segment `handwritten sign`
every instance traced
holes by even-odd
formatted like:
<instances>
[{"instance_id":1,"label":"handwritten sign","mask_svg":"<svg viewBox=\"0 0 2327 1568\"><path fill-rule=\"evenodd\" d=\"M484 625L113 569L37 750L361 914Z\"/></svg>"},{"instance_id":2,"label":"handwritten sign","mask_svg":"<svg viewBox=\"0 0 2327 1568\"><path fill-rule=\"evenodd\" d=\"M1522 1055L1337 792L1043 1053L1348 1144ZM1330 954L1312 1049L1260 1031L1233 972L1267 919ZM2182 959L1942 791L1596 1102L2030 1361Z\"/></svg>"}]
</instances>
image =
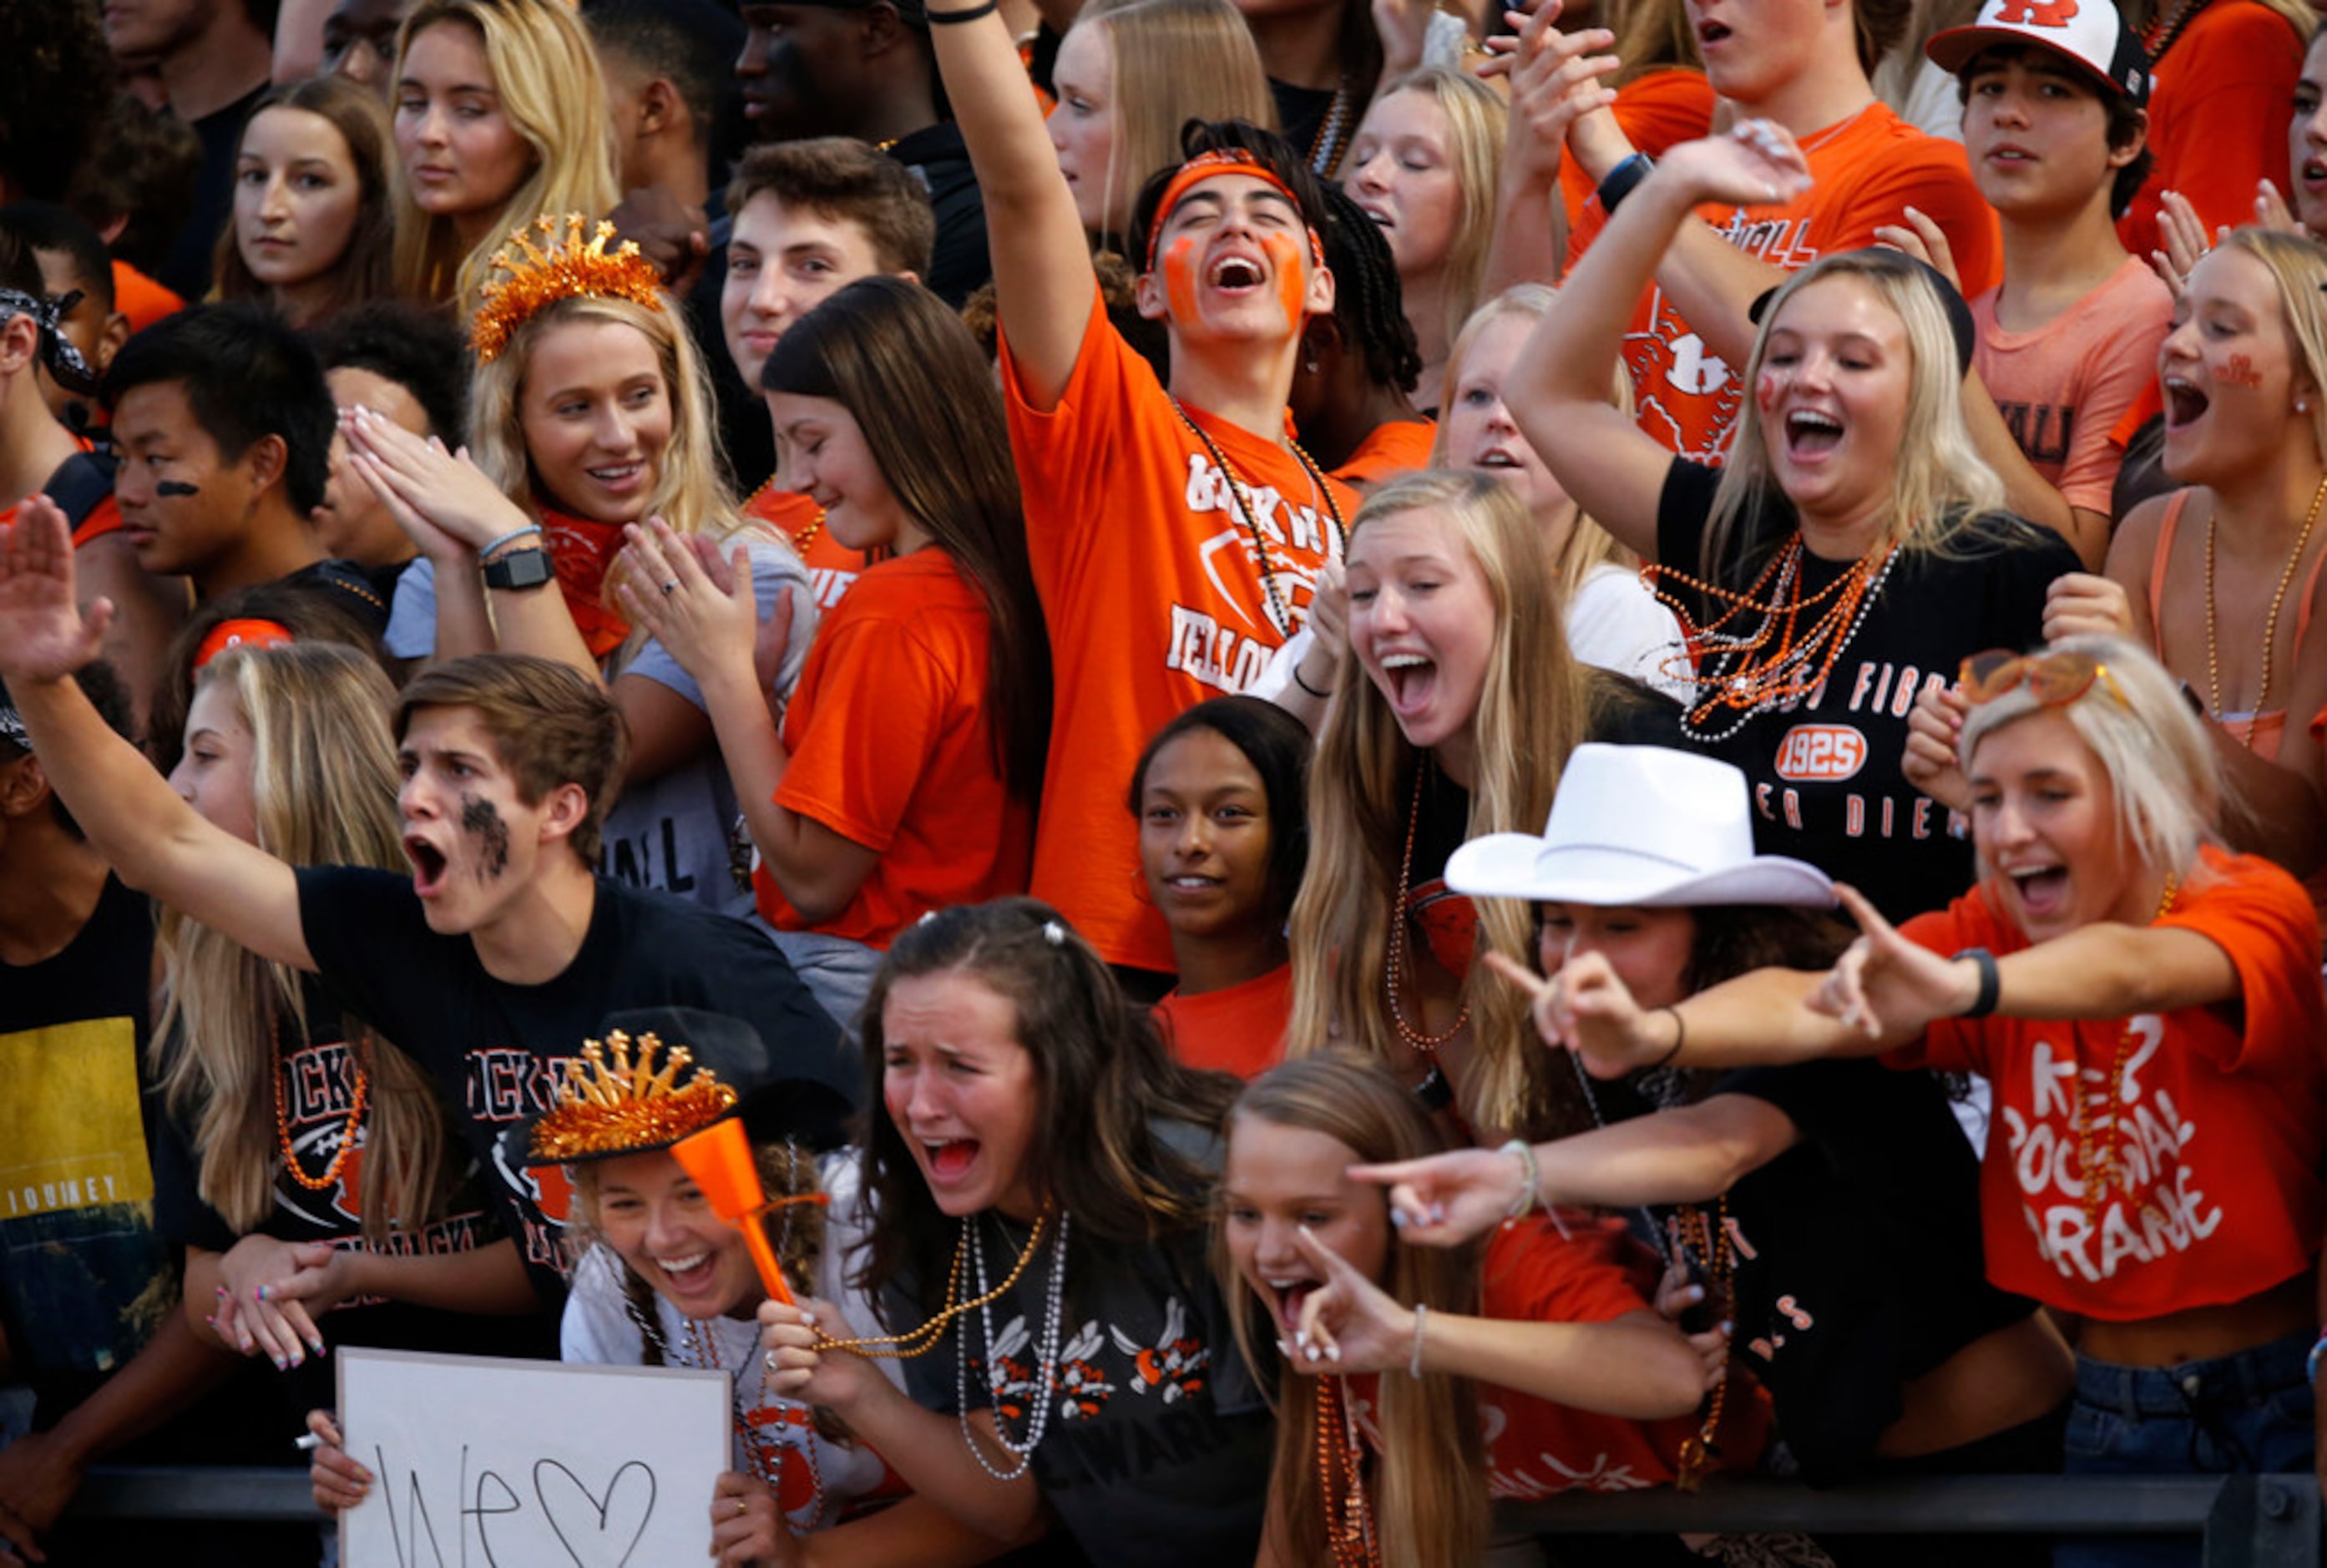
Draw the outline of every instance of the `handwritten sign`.
<instances>
[{"instance_id":1,"label":"handwritten sign","mask_svg":"<svg viewBox=\"0 0 2327 1568\"><path fill-rule=\"evenodd\" d=\"M724 1372L591 1366L350 1349L337 1352L339 1411L350 1453L375 1477L370 1495L341 1517L341 1560L350 1568L644 1568L708 1560L715 1478L730 1467L729 1377Z\"/></svg>"}]
</instances>

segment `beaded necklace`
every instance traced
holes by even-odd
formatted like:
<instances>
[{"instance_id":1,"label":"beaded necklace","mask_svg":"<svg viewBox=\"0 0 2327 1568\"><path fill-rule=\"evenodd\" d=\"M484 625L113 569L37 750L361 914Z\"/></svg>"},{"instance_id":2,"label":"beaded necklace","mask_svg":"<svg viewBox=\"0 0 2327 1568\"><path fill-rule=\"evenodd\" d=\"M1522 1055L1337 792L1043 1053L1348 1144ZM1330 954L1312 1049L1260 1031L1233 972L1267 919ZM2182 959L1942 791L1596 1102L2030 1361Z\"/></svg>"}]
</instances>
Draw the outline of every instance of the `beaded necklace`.
<instances>
[{"instance_id":1,"label":"beaded necklace","mask_svg":"<svg viewBox=\"0 0 2327 1568\"><path fill-rule=\"evenodd\" d=\"M1733 1241L1728 1221L1728 1198L1723 1195L1713 1220L1696 1205L1682 1205L1668 1218L1669 1237L1675 1252L1692 1251L1707 1265L1707 1302L1720 1302L1718 1321L1736 1322L1736 1293ZM1683 1442L1678 1451L1676 1486L1683 1491L1696 1491L1720 1455L1717 1439L1729 1380L1725 1377L1713 1386L1697 1433Z\"/></svg>"},{"instance_id":2,"label":"beaded necklace","mask_svg":"<svg viewBox=\"0 0 2327 1568\"><path fill-rule=\"evenodd\" d=\"M1381 1568L1383 1559L1362 1472L1362 1446L1341 1377L1333 1374L1316 1379L1316 1459L1329 1545L1334 1568Z\"/></svg>"},{"instance_id":3,"label":"beaded necklace","mask_svg":"<svg viewBox=\"0 0 2327 1568\"><path fill-rule=\"evenodd\" d=\"M768 1401L764 1362L757 1377L757 1398L747 1401L740 1372L730 1377L734 1431L752 1476L780 1498L781 1454L771 1458L751 1412ZM815 1448L817 1433L812 1421L805 1425L798 1450L808 1476L811 1491L811 1518L821 1521L824 1512L825 1486ZM688 1364L705 1370L725 1370L715 1344L704 1325L692 1318L685 1320Z\"/></svg>"},{"instance_id":4,"label":"beaded necklace","mask_svg":"<svg viewBox=\"0 0 2327 1568\"><path fill-rule=\"evenodd\" d=\"M2245 724L2241 742L2249 751L2270 691L2276 626L2288 588L2319 518L2322 501L2327 501L2327 477L2323 477L2311 502L2300 533L2283 566L2264 629L2259 686ZM2216 515L2210 511L2205 543L2205 587L2207 605L2207 652L2210 707L2218 722L2222 718L2221 684L2219 670L2215 583L2216 552Z\"/></svg>"},{"instance_id":5,"label":"beaded necklace","mask_svg":"<svg viewBox=\"0 0 2327 1568\"><path fill-rule=\"evenodd\" d=\"M2130 1197L2130 1189L2125 1181L2123 1154L2124 1134L2117 1115L2125 1070L2135 1043L2136 1018L2128 1018L2123 1026L2106 1083L2101 1089L2110 1125L2117 1134L2105 1150L2101 1145L2100 1129L2090 1110L2095 1090L2085 1082L2085 1072L2079 1059L2075 1075L2074 1125L2082 1189L2082 1209L2089 1234L2098 1234L2098 1211L2112 1186ZM2169 875L2151 925L2169 913L2178 895L2178 881ZM2076 1046L2077 1037L2073 1025L2069 1033L2072 1049Z\"/></svg>"},{"instance_id":6,"label":"beaded necklace","mask_svg":"<svg viewBox=\"0 0 2327 1568\"><path fill-rule=\"evenodd\" d=\"M300 1162L290 1133L287 1108L291 1093L283 1061L281 1022L278 1019L276 1030L276 1044L275 1071L275 1122L285 1170L298 1185L310 1191L324 1191L333 1187L358 1142L368 1099L368 1079L360 1066L354 1061L352 1048L347 1048L353 1081L351 1105L339 1130L336 1147L321 1177L309 1177Z\"/></svg>"},{"instance_id":7,"label":"beaded necklace","mask_svg":"<svg viewBox=\"0 0 2327 1568\"><path fill-rule=\"evenodd\" d=\"M1900 551L1894 543L1862 557L1826 588L1804 599L1799 593L1806 548L1799 531L1790 537L1743 594L1660 565L1643 568L1643 578L1653 593L1682 621L1685 654L1665 665L1664 674L1694 686L1698 700L1683 714L1682 730L1690 740L1705 745L1726 741L1762 713L1799 701L1820 687L1876 602ZM1726 605L1700 625L1686 598L1665 586L1670 582L1695 592L1708 605ZM1806 630L1800 626L1805 611L1826 606ZM1725 713L1735 715L1724 728L1714 728ZM1760 619L1748 630L1742 619L1757 613Z\"/></svg>"},{"instance_id":8,"label":"beaded necklace","mask_svg":"<svg viewBox=\"0 0 2327 1568\"><path fill-rule=\"evenodd\" d=\"M2207 0L2178 0L2171 9L2154 18L2143 31L2142 42L2152 70L2205 6Z\"/></svg>"},{"instance_id":9,"label":"beaded necklace","mask_svg":"<svg viewBox=\"0 0 2327 1568\"><path fill-rule=\"evenodd\" d=\"M843 1350L873 1359L913 1359L930 1352L941 1342L943 1330L958 1317L983 1308L1012 1290L1042 1246L1051 1213L1047 1210L1036 1219L1025 1246L1006 1278L997 1286L967 1302L960 1301L960 1291L967 1268L972 1233L966 1218L951 1267L945 1302L939 1311L915 1329L902 1334L836 1339L817 1329L812 1347L819 1351Z\"/></svg>"},{"instance_id":10,"label":"beaded necklace","mask_svg":"<svg viewBox=\"0 0 2327 1568\"><path fill-rule=\"evenodd\" d=\"M1425 774L1431 765L1426 756L1416 769L1406 833L1401 857L1397 890L1391 914L1391 928L1385 972L1385 982L1389 1015L1398 1035L1412 1048L1428 1056L1453 1039L1469 1021L1471 1009L1466 998L1452 1025L1435 1036L1406 1020L1400 994L1400 972L1412 973L1406 904L1410 888L1411 862Z\"/></svg>"},{"instance_id":11,"label":"beaded necklace","mask_svg":"<svg viewBox=\"0 0 2327 1568\"><path fill-rule=\"evenodd\" d=\"M982 1237L977 1234L977 1217L964 1218L963 1245L971 1250L976 1283L981 1293L979 1313L986 1347L985 1370L995 1442L1018 1462L1006 1470L987 1460L968 1416L967 1370L971 1356L968 1314L960 1317L956 1371L958 1419L965 1443L980 1467L995 1480L1008 1482L1024 1475L1046 1432L1056 1387L1064 1320L1063 1287L1070 1216L1061 1213L1047 1290L1046 1323L1039 1346L1028 1336L1040 1369L1040 1386L1025 1421L1023 1440L1013 1440L1004 1426L1003 1398L1010 1384L991 1321L990 1303L1002 1291L987 1291Z\"/></svg>"},{"instance_id":12,"label":"beaded necklace","mask_svg":"<svg viewBox=\"0 0 2327 1568\"><path fill-rule=\"evenodd\" d=\"M1170 401L1182 422L1201 443L1228 486L1233 505L1250 535L1256 551L1273 624L1288 636L1293 629L1289 607L1279 589L1265 534L1247 496L1249 487L1211 436L1197 423L1175 397ZM1317 466L1297 441L1288 437L1287 444L1310 480L1313 492L1331 518L1338 544L1346 551L1347 532L1340 509Z\"/></svg>"},{"instance_id":13,"label":"beaded necklace","mask_svg":"<svg viewBox=\"0 0 2327 1568\"><path fill-rule=\"evenodd\" d=\"M824 509L819 506L814 518L803 528L789 537L795 552L804 556L809 546L824 528L826 515ZM775 483L773 475L762 481L743 501L739 510L748 513L752 505Z\"/></svg>"}]
</instances>

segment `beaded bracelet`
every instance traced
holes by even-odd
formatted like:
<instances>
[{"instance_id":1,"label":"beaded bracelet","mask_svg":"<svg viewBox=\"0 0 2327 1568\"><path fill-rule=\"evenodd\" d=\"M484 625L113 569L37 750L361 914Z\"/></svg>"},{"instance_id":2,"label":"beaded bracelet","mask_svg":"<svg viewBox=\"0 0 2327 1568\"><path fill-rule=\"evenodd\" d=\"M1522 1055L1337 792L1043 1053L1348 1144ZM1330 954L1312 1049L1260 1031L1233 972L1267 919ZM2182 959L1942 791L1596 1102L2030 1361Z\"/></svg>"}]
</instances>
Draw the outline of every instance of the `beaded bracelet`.
<instances>
[{"instance_id":1,"label":"beaded bracelet","mask_svg":"<svg viewBox=\"0 0 2327 1568\"><path fill-rule=\"evenodd\" d=\"M1428 1308L1425 1303L1417 1303L1415 1310L1414 1323L1410 1357L1407 1369L1410 1379L1418 1380L1422 1374L1425 1320Z\"/></svg>"},{"instance_id":2,"label":"beaded bracelet","mask_svg":"<svg viewBox=\"0 0 2327 1568\"><path fill-rule=\"evenodd\" d=\"M1522 1138L1512 1138L1501 1146L1497 1153L1517 1155L1523 1168L1524 1186L1507 1211L1506 1218L1511 1220L1521 1218L1533 1210L1538 1199L1538 1169L1533 1146Z\"/></svg>"},{"instance_id":3,"label":"beaded bracelet","mask_svg":"<svg viewBox=\"0 0 2327 1568\"><path fill-rule=\"evenodd\" d=\"M490 560L495 552L510 544L526 537L542 536L543 530L538 524L528 523L491 540L478 550L478 558L481 561Z\"/></svg>"}]
</instances>

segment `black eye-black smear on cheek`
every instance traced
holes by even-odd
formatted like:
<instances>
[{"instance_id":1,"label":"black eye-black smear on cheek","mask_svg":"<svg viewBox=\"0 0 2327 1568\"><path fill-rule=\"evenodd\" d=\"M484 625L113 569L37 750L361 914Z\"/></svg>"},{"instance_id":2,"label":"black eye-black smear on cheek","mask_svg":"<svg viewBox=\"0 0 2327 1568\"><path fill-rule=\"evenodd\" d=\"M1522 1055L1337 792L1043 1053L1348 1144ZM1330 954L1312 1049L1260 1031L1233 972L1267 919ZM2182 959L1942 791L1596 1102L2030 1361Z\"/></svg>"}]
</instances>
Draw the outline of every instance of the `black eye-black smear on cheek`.
<instances>
[{"instance_id":1,"label":"black eye-black smear on cheek","mask_svg":"<svg viewBox=\"0 0 2327 1568\"><path fill-rule=\"evenodd\" d=\"M164 498L191 497L200 494L199 486L182 481L164 480L157 481L154 488L156 495Z\"/></svg>"},{"instance_id":2,"label":"black eye-black smear on cheek","mask_svg":"<svg viewBox=\"0 0 2327 1568\"><path fill-rule=\"evenodd\" d=\"M509 830L492 802L465 794L461 798L460 826L464 835L481 842L482 853L474 870L480 881L497 879L505 873L509 858L510 838Z\"/></svg>"}]
</instances>

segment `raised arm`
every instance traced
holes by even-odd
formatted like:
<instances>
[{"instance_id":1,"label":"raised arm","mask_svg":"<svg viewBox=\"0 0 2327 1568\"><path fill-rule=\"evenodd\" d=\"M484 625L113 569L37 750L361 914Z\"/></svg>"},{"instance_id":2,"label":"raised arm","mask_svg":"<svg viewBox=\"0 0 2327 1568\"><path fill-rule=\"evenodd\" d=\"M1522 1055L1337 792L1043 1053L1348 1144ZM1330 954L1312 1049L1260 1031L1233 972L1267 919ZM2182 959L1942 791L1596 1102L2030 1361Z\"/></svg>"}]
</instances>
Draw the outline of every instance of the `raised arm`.
<instances>
[{"instance_id":1,"label":"raised arm","mask_svg":"<svg viewBox=\"0 0 2327 1568\"><path fill-rule=\"evenodd\" d=\"M173 790L142 754L111 730L70 675L98 656L113 607L98 600L85 620L76 605L73 554L65 516L44 496L34 496L0 533L0 671L52 787L98 853L125 881L269 959L309 971L315 967L304 938L295 877L288 865L205 821Z\"/></svg>"},{"instance_id":2,"label":"raised arm","mask_svg":"<svg viewBox=\"0 0 2327 1568\"><path fill-rule=\"evenodd\" d=\"M998 13L949 23L948 13L977 9L968 0L940 0L930 5L931 35L941 76L977 178L986 210L999 319L1013 366L1027 397L1040 409L1053 408L1064 392L1089 323L1097 283L1084 229L1007 24Z\"/></svg>"},{"instance_id":3,"label":"raised arm","mask_svg":"<svg viewBox=\"0 0 2327 1568\"><path fill-rule=\"evenodd\" d=\"M1562 8L1555 0L1547 0L1520 25L1517 51L1493 63L1508 66L1510 98L1501 186L1481 296L1490 298L1509 286L1527 282L1553 283L1558 278L1567 243L1565 206L1560 192L1562 150L1570 126L1579 116L1613 106L1616 93L1601 81L1621 64L1613 54L1587 52L1606 50L1615 42L1612 33L1598 27L1564 33L1551 24Z\"/></svg>"},{"instance_id":4,"label":"raised arm","mask_svg":"<svg viewBox=\"0 0 2327 1568\"><path fill-rule=\"evenodd\" d=\"M1807 186L1807 168L1790 139L1742 130L1678 146L1630 193L1571 273L1516 362L1505 398L1521 429L1582 509L1641 556L1655 560L1658 506L1673 455L1607 400L1626 328L1641 293L1683 229L1694 227L1694 209L1707 201L1785 201ZM1611 119L1603 110L1576 122Z\"/></svg>"}]
</instances>

